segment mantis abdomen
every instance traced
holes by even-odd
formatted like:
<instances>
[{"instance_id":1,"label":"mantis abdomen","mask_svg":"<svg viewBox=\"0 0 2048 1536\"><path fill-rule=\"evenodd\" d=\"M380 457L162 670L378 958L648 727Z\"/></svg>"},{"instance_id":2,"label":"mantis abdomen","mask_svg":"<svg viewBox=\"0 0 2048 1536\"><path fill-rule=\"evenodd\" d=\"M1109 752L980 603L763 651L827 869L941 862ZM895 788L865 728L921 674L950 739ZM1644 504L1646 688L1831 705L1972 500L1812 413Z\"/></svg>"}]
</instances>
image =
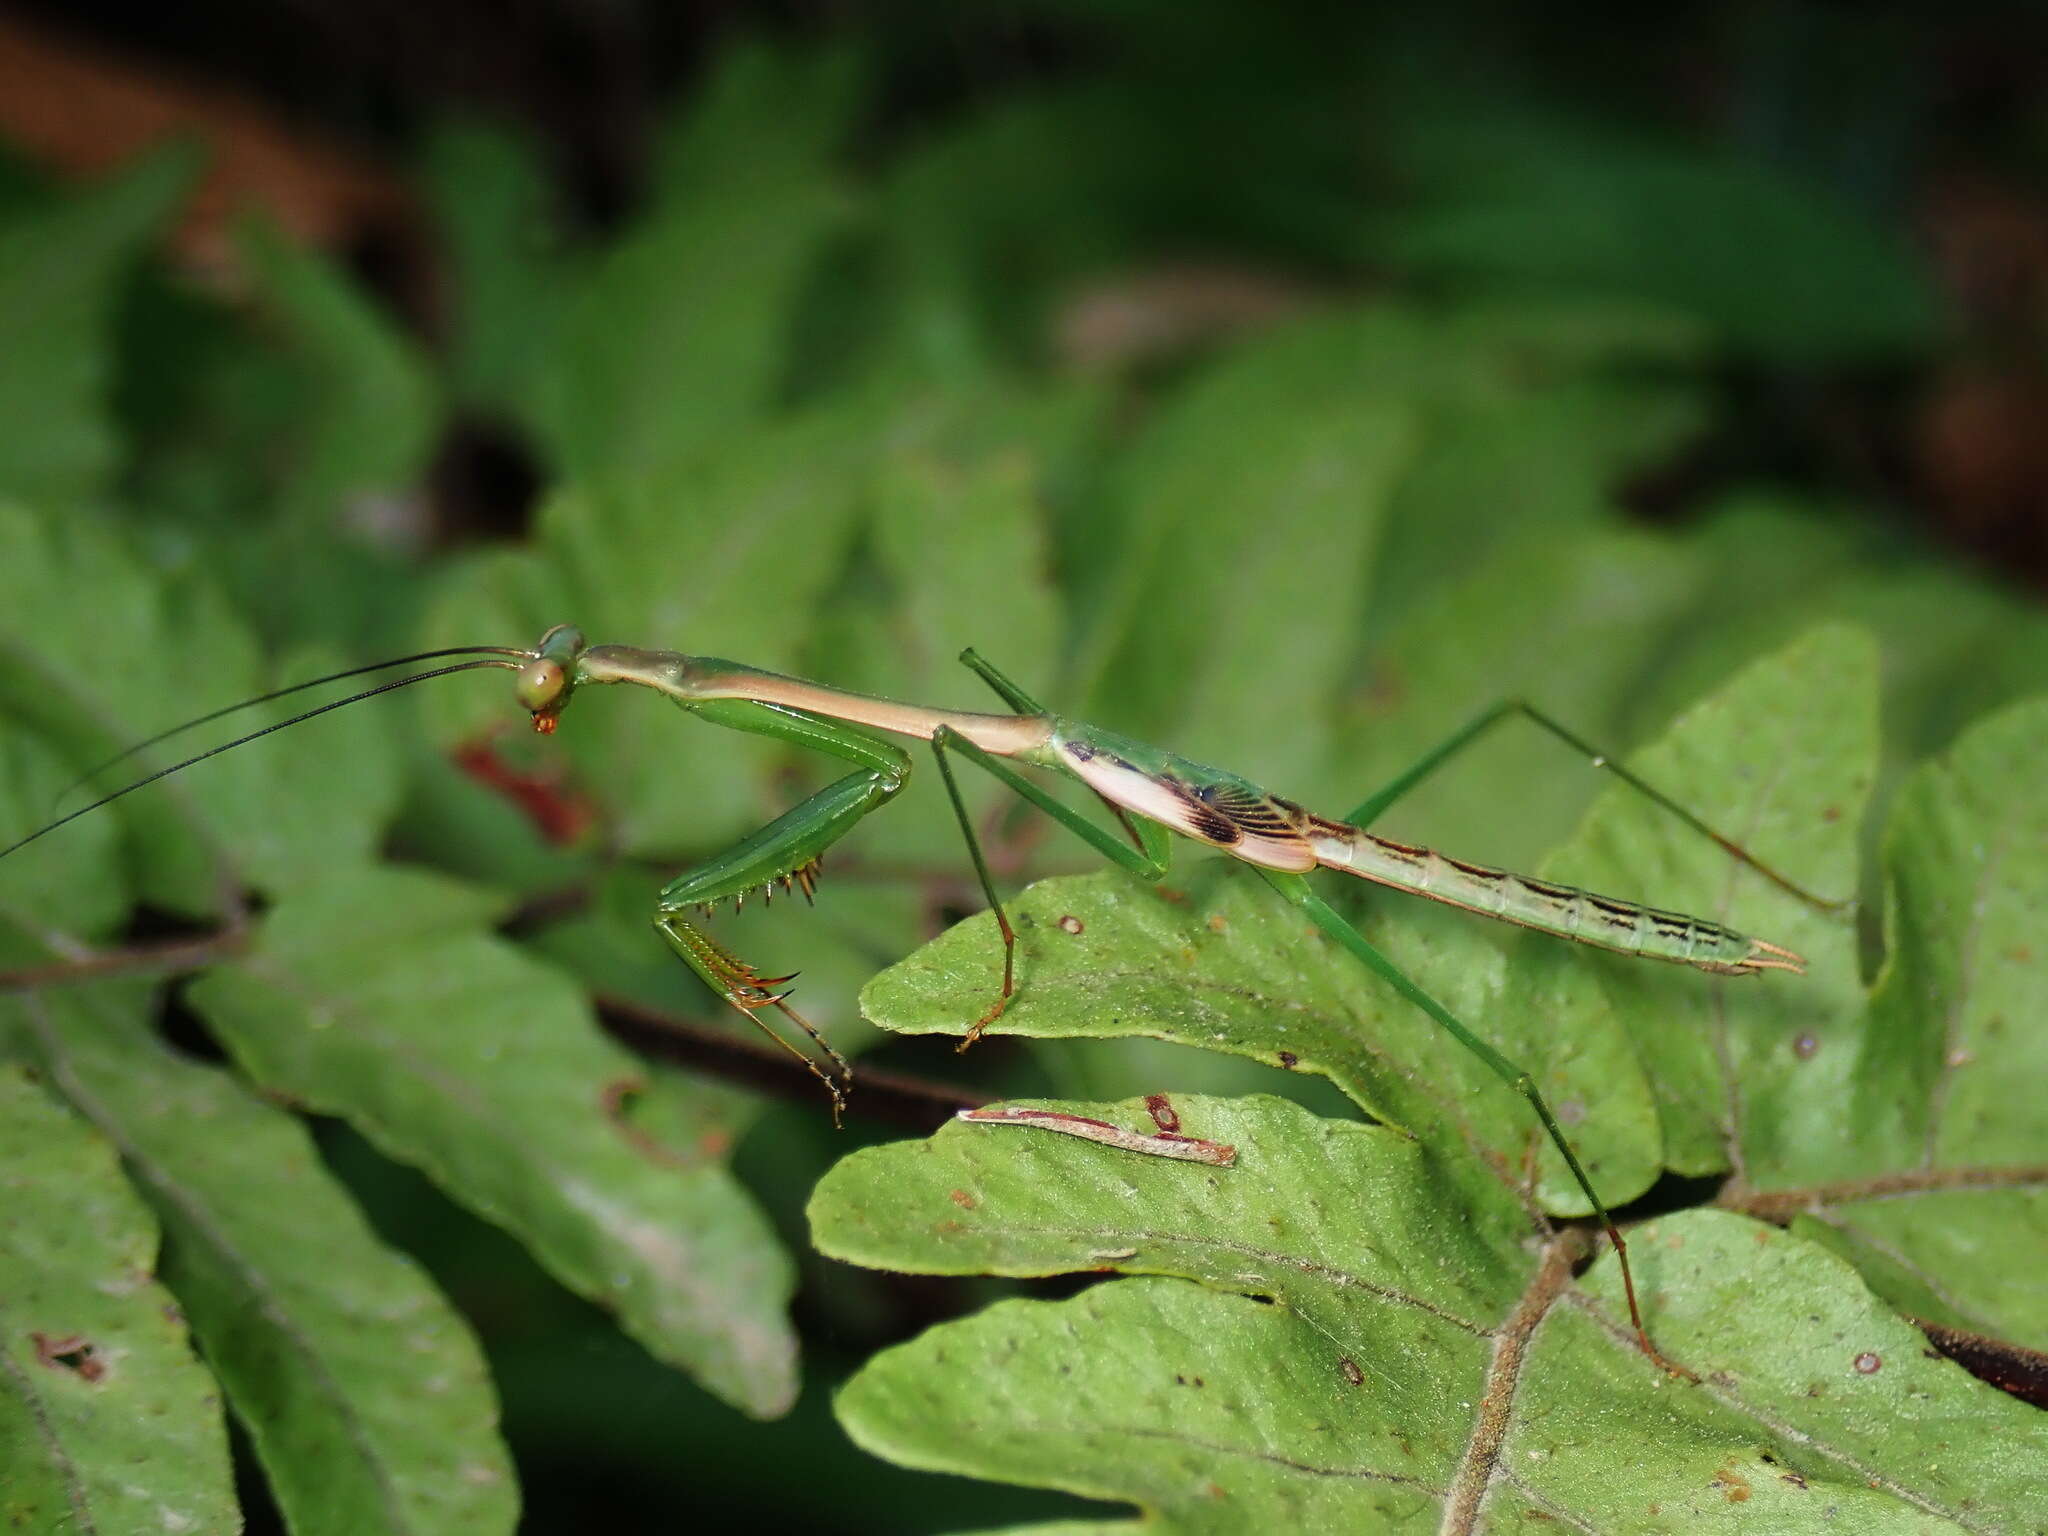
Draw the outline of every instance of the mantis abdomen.
<instances>
[{"instance_id":1,"label":"mantis abdomen","mask_svg":"<svg viewBox=\"0 0 2048 1536\"><path fill-rule=\"evenodd\" d=\"M1311 841L1319 864L1515 924L1625 954L1670 961L1721 974L1746 974L1765 969L1802 970L1787 951L1713 922L1453 858L1430 849L1401 844L1343 824L1320 822Z\"/></svg>"},{"instance_id":2,"label":"mantis abdomen","mask_svg":"<svg viewBox=\"0 0 2048 1536\"><path fill-rule=\"evenodd\" d=\"M1722 974L1746 974L1768 969L1804 970L1793 953L1713 922L1454 858L1377 836L1358 826L1320 816L1243 778L1078 722L1059 720L1052 733L1058 761L1111 802L1263 868L1301 875L1321 865L1494 918L1620 953L1675 962Z\"/></svg>"}]
</instances>

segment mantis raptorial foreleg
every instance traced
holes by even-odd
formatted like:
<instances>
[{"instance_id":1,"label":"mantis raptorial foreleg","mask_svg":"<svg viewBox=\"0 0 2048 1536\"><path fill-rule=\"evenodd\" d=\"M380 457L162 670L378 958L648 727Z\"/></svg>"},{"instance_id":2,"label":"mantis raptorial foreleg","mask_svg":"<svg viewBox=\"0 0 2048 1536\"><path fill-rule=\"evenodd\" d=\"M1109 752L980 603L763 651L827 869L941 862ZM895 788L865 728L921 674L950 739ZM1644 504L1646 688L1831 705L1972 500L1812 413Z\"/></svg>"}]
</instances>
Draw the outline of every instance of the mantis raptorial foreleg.
<instances>
[{"instance_id":1,"label":"mantis raptorial foreleg","mask_svg":"<svg viewBox=\"0 0 2048 1536\"><path fill-rule=\"evenodd\" d=\"M785 987L794 975L764 977L684 914L695 908L706 913L728 898L738 905L750 891L798 888L809 900L823 851L900 791L910 772L910 758L901 748L795 710L749 702L719 701L715 707L718 723L776 736L859 765L856 771L838 779L727 850L685 871L661 891L653 924L684 961L720 996L803 1062L828 1087L837 1117L852 1072L844 1059L802 1015L788 1005ZM835 1082L816 1062L760 1022L758 1012L773 1006L807 1034L829 1058L840 1079Z\"/></svg>"}]
</instances>

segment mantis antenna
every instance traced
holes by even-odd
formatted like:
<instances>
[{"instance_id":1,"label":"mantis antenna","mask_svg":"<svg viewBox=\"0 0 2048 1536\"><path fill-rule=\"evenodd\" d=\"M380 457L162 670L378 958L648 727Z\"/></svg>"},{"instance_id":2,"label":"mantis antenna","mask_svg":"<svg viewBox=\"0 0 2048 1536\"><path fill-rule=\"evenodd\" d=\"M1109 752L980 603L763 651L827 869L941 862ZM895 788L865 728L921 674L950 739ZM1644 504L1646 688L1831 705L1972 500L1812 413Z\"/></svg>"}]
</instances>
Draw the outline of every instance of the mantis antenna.
<instances>
[{"instance_id":1,"label":"mantis antenna","mask_svg":"<svg viewBox=\"0 0 2048 1536\"><path fill-rule=\"evenodd\" d=\"M491 659L478 659L432 669L378 685L309 710L223 743L142 777L36 829L0 851L1 860L59 828L133 792L197 764L278 731L370 698L436 677L483 668L518 669L524 662L497 658L527 657L530 653L502 648L477 647L425 653L362 667L297 684L231 705L165 730L120 752L83 777L88 778L144 749L197 726L246 708L348 677L441 656L490 650Z\"/></svg>"}]
</instances>

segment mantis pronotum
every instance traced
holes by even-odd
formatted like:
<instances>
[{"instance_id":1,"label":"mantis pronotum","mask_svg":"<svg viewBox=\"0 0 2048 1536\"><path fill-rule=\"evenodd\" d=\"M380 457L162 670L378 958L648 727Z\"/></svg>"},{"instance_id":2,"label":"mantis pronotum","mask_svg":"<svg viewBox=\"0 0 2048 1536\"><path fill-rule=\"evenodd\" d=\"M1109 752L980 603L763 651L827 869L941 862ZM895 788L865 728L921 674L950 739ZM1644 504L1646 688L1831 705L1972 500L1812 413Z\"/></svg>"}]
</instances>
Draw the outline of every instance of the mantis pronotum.
<instances>
[{"instance_id":1,"label":"mantis pronotum","mask_svg":"<svg viewBox=\"0 0 2048 1536\"><path fill-rule=\"evenodd\" d=\"M850 771L725 851L686 870L661 890L654 927L712 989L805 1063L831 1094L836 1116L852 1073L843 1058L788 1004L784 977L764 976L707 932L691 915L774 885L810 892L823 851L903 789L913 764L905 749L867 734L874 729L929 741L1003 945L1001 982L991 1003L964 1033L963 1050L1000 1017L1014 992L1015 937L964 806L952 763L956 755L981 767L1123 869L1155 883L1168 873L1172 831L1254 865L1278 894L1463 1045L1527 1100L1615 1246L1636 1338L1649 1358L1668 1369L1643 1324L1624 1241L1529 1073L1497 1052L1402 972L1310 887L1311 871L1333 869L1577 942L1729 975L1804 969L1797 954L1712 922L1457 860L1364 831L1389 805L1497 720L1521 712L1796 896L1826 906L1548 718L1516 700L1489 710L1340 820L1322 817L1238 777L1049 711L971 650L960 657L1005 701L1009 714L933 709L845 691L721 660L618 645L590 645L573 626L556 626L531 650L480 647L427 653L282 689L251 704L381 668L461 655L471 658L380 685L221 745L142 778L0 851L0 858L95 807L256 737L391 689L456 671L499 667L517 672L516 695L538 731L549 733L580 687L624 683L651 688L705 720L821 752L851 765ZM1015 762L1078 781L1105 803L1118 831L1093 823L1017 772ZM830 1069L769 1029L758 1015L773 1007L816 1042ZM237 704L186 724L201 724L243 706Z\"/></svg>"}]
</instances>

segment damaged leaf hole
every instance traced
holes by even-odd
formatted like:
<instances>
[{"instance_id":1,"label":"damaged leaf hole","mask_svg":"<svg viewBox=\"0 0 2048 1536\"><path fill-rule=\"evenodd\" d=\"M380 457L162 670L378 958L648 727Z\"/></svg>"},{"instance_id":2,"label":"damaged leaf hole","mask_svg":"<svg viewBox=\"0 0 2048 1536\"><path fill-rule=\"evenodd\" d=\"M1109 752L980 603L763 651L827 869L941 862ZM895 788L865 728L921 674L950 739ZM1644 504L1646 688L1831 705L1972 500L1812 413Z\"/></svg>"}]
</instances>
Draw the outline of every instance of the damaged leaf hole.
<instances>
[{"instance_id":1,"label":"damaged leaf hole","mask_svg":"<svg viewBox=\"0 0 2048 1536\"><path fill-rule=\"evenodd\" d=\"M96 1383L106 1375L106 1363L95 1345L82 1335L72 1334L54 1338L41 1332L32 1332L30 1336L35 1345L37 1362L47 1368L69 1370L88 1383Z\"/></svg>"}]
</instances>

